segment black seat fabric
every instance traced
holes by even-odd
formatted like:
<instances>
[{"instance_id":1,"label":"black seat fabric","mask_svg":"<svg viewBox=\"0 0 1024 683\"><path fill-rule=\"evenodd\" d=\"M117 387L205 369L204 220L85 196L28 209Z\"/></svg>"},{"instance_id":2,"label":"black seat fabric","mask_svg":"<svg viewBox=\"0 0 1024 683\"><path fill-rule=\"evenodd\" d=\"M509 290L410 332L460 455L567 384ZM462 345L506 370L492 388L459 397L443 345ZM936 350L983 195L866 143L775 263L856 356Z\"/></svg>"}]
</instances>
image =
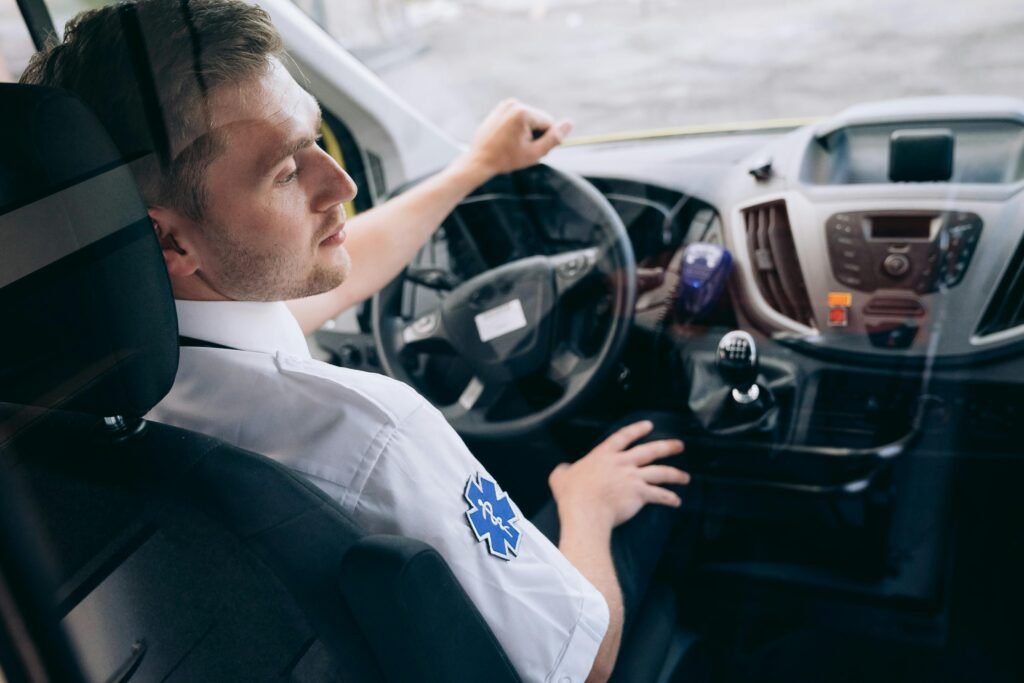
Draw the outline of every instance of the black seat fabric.
<instances>
[{"instance_id":1,"label":"black seat fabric","mask_svg":"<svg viewBox=\"0 0 1024 683\"><path fill-rule=\"evenodd\" d=\"M0 127L5 141L0 154L0 260L0 317L6 325L0 340L0 477L33 503L0 524L30 526L35 520L52 561L52 595L56 613L70 637L87 681L379 681L454 680L518 681L516 674L484 622L435 550L411 539L365 536L325 494L274 462L194 433L137 420L163 397L173 381L178 353L175 309L156 239L132 180L91 114L68 93L40 87L0 85ZM48 146L44 138L51 127L81 142L82 154ZM31 131L31 141L14 144L19 131Z\"/></svg>"},{"instance_id":2,"label":"black seat fabric","mask_svg":"<svg viewBox=\"0 0 1024 683\"><path fill-rule=\"evenodd\" d=\"M395 536L365 536L325 494L273 461L179 429L151 423L130 438L110 437L90 415L0 404L0 463L38 503L37 517L53 557L57 611L79 651L87 680L114 680L140 646L144 652L130 681L156 681L477 681L483 671L492 682L519 680L493 635L438 553L423 543Z\"/></svg>"},{"instance_id":3,"label":"black seat fabric","mask_svg":"<svg viewBox=\"0 0 1024 683\"><path fill-rule=\"evenodd\" d=\"M169 284L152 226L129 171L97 120L70 94L47 88L0 83L0 237L0 303L5 331L0 337L0 401L84 411L103 416L140 417L168 392L177 369L176 320Z\"/></svg>"},{"instance_id":4,"label":"black seat fabric","mask_svg":"<svg viewBox=\"0 0 1024 683\"><path fill-rule=\"evenodd\" d=\"M352 543L364 536L328 498L272 461L175 428L150 423L132 438L112 441L89 415L30 409L4 404L0 407L0 430L22 424L18 434L0 447L3 465L37 504L37 517L52 555L58 614L77 646L87 681L114 680L137 646L145 648L131 681L385 680L337 585L341 560Z\"/></svg>"}]
</instances>

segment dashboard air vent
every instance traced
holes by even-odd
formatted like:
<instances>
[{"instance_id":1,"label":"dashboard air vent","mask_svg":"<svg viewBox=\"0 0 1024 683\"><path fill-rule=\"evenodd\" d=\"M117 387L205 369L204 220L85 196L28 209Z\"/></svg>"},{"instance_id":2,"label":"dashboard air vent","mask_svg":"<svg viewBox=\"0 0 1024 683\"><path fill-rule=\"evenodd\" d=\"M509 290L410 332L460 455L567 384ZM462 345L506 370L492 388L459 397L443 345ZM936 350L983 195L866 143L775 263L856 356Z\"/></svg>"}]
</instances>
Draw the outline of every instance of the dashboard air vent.
<instances>
[{"instance_id":1,"label":"dashboard air vent","mask_svg":"<svg viewBox=\"0 0 1024 683\"><path fill-rule=\"evenodd\" d=\"M977 327L976 334L980 336L989 335L1024 324L1024 242L1022 242L1015 251Z\"/></svg>"},{"instance_id":2,"label":"dashboard air vent","mask_svg":"<svg viewBox=\"0 0 1024 683\"><path fill-rule=\"evenodd\" d=\"M900 318L922 317L926 314L926 310L919 300L904 297L875 296L864 306L863 314L869 316Z\"/></svg>"},{"instance_id":3,"label":"dashboard air vent","mask_svg":"<svg viewBox=\"0 0 1024 683\"><path fill-rule=\"evenodd\" d=\"M783 315L802 324L813 326L813 316L805 283L798 259L785 204L782 200L747 208L743 213L746 226L747 243L754 276L761 294L770 306Z\"/></svg>"}]
</instances>

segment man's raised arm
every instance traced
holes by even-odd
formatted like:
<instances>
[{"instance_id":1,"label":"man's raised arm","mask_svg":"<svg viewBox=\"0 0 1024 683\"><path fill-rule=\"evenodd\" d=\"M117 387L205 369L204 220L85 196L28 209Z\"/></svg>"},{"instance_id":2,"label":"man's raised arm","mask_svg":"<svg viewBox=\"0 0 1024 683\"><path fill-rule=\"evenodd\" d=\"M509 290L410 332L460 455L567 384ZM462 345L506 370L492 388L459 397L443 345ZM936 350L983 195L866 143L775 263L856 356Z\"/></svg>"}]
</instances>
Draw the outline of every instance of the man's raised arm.
<instances>
[{"instance_id":1,"label":"man's raised arm","mask_svg":"<svg viewBox=\"0 0 1024 683\"><path fill-rule=\"evenodd\" d=\"M337 288L315 296L287 302L306 335L346 309L370 297L390 281L407 265L444 219L466 195L495 175L521 169L536 163L563 140L572 128L567 119L556 123L549 115L512 100L506 100L497 106L481 124L469 149L442 171L395 198L348 221L346 245L352 259L352 269L346 281ZM544 132L534 140L534 131Z\"/></svg>"}]
</instances>

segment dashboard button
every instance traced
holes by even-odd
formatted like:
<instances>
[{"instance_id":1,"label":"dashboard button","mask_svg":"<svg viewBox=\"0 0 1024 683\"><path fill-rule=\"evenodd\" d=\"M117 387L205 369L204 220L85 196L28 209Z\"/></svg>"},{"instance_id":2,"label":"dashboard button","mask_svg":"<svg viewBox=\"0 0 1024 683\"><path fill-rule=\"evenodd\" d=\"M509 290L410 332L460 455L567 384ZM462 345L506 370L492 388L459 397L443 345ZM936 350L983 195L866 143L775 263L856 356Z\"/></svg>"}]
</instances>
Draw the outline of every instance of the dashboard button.
<instances>
[{"instance_id":1,"label":"dashboard button","mask_svg":"<svg viewBox=\"0 0 1024 683\"><path fill-rule=\"evenodd\" d=\"M863 284L862 278L850 274L842 273L837 276L838 281L848 286L858 288Z\"/></svg>"}]
</instances>

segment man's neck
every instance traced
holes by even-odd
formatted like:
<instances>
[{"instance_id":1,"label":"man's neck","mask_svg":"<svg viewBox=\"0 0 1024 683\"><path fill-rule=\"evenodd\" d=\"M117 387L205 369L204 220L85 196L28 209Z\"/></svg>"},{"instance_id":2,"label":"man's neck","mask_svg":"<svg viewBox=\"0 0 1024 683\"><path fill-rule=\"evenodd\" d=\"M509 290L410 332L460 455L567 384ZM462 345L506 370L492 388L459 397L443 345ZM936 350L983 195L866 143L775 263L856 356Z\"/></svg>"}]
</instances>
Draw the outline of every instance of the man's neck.
<instances>
[{"instance_id":1,"label":"man's neck","mask_svg":"<svg viewBox=\"0 0 1024 683\"><path fill-rule=\"evenodd\" d=\"M182 278L171 277L172 292L176 300L189 301L232 301L233 299L222 294L209 285L198 273Z\"/></svg>"}]
</instances>

